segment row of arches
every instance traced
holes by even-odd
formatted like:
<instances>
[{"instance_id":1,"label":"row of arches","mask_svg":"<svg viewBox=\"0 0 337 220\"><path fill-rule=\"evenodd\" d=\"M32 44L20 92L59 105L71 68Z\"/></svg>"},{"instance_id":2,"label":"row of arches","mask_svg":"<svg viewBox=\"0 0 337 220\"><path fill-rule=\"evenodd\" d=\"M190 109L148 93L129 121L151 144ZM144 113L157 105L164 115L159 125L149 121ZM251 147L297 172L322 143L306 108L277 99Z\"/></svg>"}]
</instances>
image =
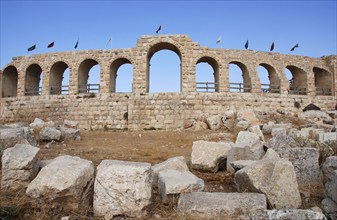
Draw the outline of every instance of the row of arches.
<instances>
[{"instance_id":1,"label":"row of arches","mask_svg":"<svg viewBox=\"0 0 337 220\"><path fill-rule=\"evenodd\" d=\"M182 78L182 68L181 59L182 55L176 46L167 43L163 43L148 52L146 71L147 76L146 87L146 92L177 92L181 90ZM96 93L100 92L100 65L95 59L85 59L80 64L76 73L71 76L71 71L68 64L62 61L58 61L51 66L49 74L49 95L68 94L70 81L74 76L77 77L77 93ZM220 92L220 65L215 59L209 56L203 56L197 60L195 65L196 77L196 91L203 92ZM117 59L112 62L109 68L109 90L111 93L120 92L132 92L133 76L133 63L128 59L123 57ZM228 62L229 77L229 92L252 92L252 78L247 67L244 63L237 61ZM260 63L257 68L258 76L260 80L260 84L261 92L276 93L281 93L281 77L272 65L265 63ZM289 83L289 94L294 94L307 95L307 73L300 68L293 65L289 65L285 67L284 74ZM24 86L25 95L42 95L43 70L39 64L34 63L27 67L25 74ZM2 97L13 97L17 96L18 78L18 70L13 66L7 66L2 73ZM312 70L314 74L316 95L332 95L332 74L321 68L315 66ZM174 73L165 73L160 72L160 66L152 64L158 62L154 55L162 53L171 53L170 59L162 59L161 62L168 62L164 66L173 66ZM160 87L168 85L173 90L160 90ZM161 78L162 83L156 83L155 78ZM158 87L151 91L151 84ZM151 72L160 73L156 75ZM173 71L170 67L168 71ZM169 77L171 81L167 81Z\"/></svg>"}]
</instances>

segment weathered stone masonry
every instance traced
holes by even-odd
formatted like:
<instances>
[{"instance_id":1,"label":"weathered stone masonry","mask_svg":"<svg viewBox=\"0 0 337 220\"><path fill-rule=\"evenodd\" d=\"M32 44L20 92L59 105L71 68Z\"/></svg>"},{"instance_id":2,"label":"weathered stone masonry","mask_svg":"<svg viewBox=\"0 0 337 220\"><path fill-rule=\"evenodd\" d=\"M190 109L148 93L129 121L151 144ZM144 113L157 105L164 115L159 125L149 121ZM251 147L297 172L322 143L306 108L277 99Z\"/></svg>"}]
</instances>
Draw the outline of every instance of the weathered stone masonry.
<instances>
[{"instance_id":1,"label":"weathered stone masonry","mask_svg":"<svg viewBox=\"0 0 337 220\"><path fill-rule=\"evenodd\" d=\"M143 36L139 39L135 48L111 50L97 50L51 53L20 57L15 57L1 72L1 95L0 108L1 116L0 123L6 123L18 121L31 121L36 117L61 121L65 118L80 121L81 128L90 129L99 129L103 128L136 130L145 128L172 129L179 127L184 120L195 119L201 119L207 116L221 114L225 110L233 107L240 108L249 108L257 110L274 110L280 108L295 112L299 110L294 105L295 101L302 106L313 103L324 109L333 109L336 104L337 70L337 56L314 58L266 52L202 48L198 43L194 42L186 35L159 35L157 36ZM149 93L149 62L154 54L162 49L168 49L175 52L179 56L181 63L181 93ZM214 82L217 86L215 92L210 93L197 92L196 79L196 65L201 62L208 62L214 70ZM130 63L133 67L133 74L132 93L115 93L117 72L119 67L126 63ZM237 64L242 71L243 81L249 87L242 93L230 93L229 70L229 64ZM100 89L98 94L86 94L87 79L90 68L96 64L100 64ZM271 88L277 88L266 93L261 91L261 86L257 71L257 66L263 66L268 70ZM63 95L56 89L62 85L63 73L69 67L69 95ZM38 88L41 75L43 73L42 92L40 96L32 88ZM285 75L285 68L292 72L293 78L290 85Z\"/></svg>"}]
</instances>

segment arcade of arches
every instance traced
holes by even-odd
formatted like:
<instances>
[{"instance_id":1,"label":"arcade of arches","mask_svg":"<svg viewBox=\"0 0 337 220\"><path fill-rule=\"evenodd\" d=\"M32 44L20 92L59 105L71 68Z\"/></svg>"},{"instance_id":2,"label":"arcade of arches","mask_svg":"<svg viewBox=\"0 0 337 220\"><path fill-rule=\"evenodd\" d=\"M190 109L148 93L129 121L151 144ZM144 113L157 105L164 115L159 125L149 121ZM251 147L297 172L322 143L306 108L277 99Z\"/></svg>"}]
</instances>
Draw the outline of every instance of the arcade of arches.
<instances>
[{"instance_id":1,"label":"arcade of arches","mask_svg":"<svg viewBox=\"0 0 337 220\"><path fill-rule=\"evenodd\" d=\"M88 93L110 97L124 92L126 97L142 95L146 94L149 97L157 97L156 93L152 93L154 73L151 68L152 60L163 51L169 51L177 61L176 84L179 88L175 95L183 97L195 96L206 97L249 97L258 102L270 97L277 99L280 106L287 100L300 98L306 102L312 102L316 100L324 100L329 106L336 102L337 72L337 56L333 55L316 58L250 50L233 50L203 47L190 39L188 35L150 35L139 38L135 48L106 50L92 50L50 53L16 57L0 71L1 111L5 112L5 103L9 101L14 102L22 97L40 98L49 97L42 100L56 99L72 99L72 96L84 95ZM125 80L129 89L120 88L121 78L126 77L123 71L124 67L128 68L129 79ZM130 103L123 103L123 108L131 108ZM169 73L163 77L170 77ZM246 106L252 106L251 102Z\"/></svg>"}]
</instances>

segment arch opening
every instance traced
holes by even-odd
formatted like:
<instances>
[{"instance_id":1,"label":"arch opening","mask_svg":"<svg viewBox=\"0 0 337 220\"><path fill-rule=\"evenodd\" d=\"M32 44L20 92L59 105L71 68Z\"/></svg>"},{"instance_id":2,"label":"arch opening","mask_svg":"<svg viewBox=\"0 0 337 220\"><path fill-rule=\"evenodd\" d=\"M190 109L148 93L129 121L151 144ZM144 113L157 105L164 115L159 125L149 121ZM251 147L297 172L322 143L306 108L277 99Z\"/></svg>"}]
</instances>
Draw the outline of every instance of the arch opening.
<instances>
[{"instance_id":1,"label":"arch opening","mask_svg":"<svg viewBox=\"0 0 337 220\"><path fill-rule=\"evenodd\" d=\"M260 63L257 69L260 80L261 88L261 92L266 93L280 93L280 80L276 73L276 71L271 65L264 63Z\"/></svg>"},{"instance_id":2,"label":"arch opening","mask_svg":"<svg viewBox=\"0 0 337 220\"><path fill-rule=\"evenodd\" d=\"M100 66L98 62L92 59L86 59L80 64L78 72L78 92L81 93L99 93L100 89Z\"/></svg>"},{"instance_id":3,"label":"arch opening","mask_svg":"<svg viewBox=\"0 0 337 220\"><path fill-rule=\"evenodd\" d=\"M37 64L32 64L27 68L25 78L25 95L28 96L34 96L41 95L42 93L42 79L43 75L42 72L42 68Z\"/></svg>"},{"instance_id":4,"label":"arch opening","mask_svg":"<svg viewBox=\"0 0 337 220\"><path fill-rule=\"evenodd\" d=\"M174 45L170 43L163 42L154 45L149 49L147 57L146 83L146 92L180 92L182 87L181 64L181 54L178 48Z\"/></svg>"},{"instance_id":5,"label":"arch opening","mask_svg":"<svg viewBox=\"0 0 337 220\"><path fill-rule=\"evenodd\" d=\"M316 95L319 95L330 96L333 94L332 89L332 79L331 74L327 71L323 69L316 67L313 68L313 69L315 81L315 87Z\"/></svg>"},{"instance_id":6,"label":"arch opening","mask_svg":"<svg viewBox=\"0 0 337 220\"><path fill-rule=\"evenodd\" d=\"M133 72L133 66L129 59L123 58L117 58L110 66L110 86L109 90L113 93L118 92L125 92L129 93L132 92Z\"/></svg>"},{"instance_id":7,"label":"arch opening","mask_svg":"<svg viewBox=\"0 0 337 220\"><path fill-rule=\"evenodd\" d=\"M219 66L216 60L210 57L202 57L197 61L196 70L196 88L198 92L219 92Z\"/></svg>"},{"instance_id":8,"label":"arch opening","mask_svg":"<svg viewBox=\"0 0 337 220\"><path fill-rule=\"evenodd\" d=\"M291 65L286 67L286 73L285 73L288 79L289 83L289 94L306 95L307 93L307 75L305 71L295 66L291 66Z\"/></svg>"},{"instance_id":9,"label":"arch opening","mask_svg":"<svg viewBox=\"0 0 337 220\"><path fill-rule=\"evenodd\" d=\"M51 67L50 74L50 95L69 94L69 68L67 64L61 61L56 63Z\"/></svg>"},{"instance_id":10,"label":"arch opening","mask_svg":"<svg viewBox=\"0 0 337 220\"><path fill-rule=\"evenodd\" d=\"M15 66L9 66L5 68L2 74L2 97L16 97L17 95L18 76L18 72Z\"/></svg>"},{"instance_id":11,"label":"arch opening","mask_svg":"<svg viewBox=\"0 0 337 220\"><path fill-rule=\"evenodd\" d=\"M229 76L230 92L251 92L251 79L249 75L248 69L243 63L234 61L229 63Z\"/></svg>"}]
</instances>

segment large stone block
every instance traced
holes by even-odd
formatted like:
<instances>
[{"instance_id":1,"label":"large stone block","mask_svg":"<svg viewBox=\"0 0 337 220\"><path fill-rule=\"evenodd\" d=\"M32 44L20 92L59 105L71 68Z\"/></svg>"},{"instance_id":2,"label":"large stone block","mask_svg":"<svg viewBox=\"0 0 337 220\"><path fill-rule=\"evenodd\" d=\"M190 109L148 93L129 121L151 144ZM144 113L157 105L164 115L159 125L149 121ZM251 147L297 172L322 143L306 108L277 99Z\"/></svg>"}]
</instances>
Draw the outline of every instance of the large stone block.
<instances>
[{"instance_id":1,"label":"large stone block","mask_svg":"<svg viewBox=\"0 0 337 220\"><path fill-rule=\"evenodd\" d=\"M199 169L201 170L208 171L217 172L221 166L224 166L226 161L228 152L232 148L233 144L234 143L226 142L216 142L200 141L196 141L194 142L193 142L191 158L192 167L195 169Z\"/></svg>"},{"instance_id":2,"label":"large stone block","mask_svg":"<svg viewBox=\"0 0 337 220\"><path fill-rule=\"evenodd\" d=\"M17 144L29 144L35 147L36 143L31 130L29 127L11 126L4 126L0 128L0 154L7 148L13 147Z\"/></svg>"},{"instance_id":3,"label":"large stone block","mask_svg":"<svg viewBox=\"0 0 337 220\"><path fill-rule=\"evenodd\" d=\"M94 212L95 216L102 216L106 219L112 219L114 216L123 215L131 217L139 217L147 215L147 209L151 203L152 188L151 177L151 164L147 163L130 162L113 160L103 160L97 168L97 172L94 189Z\"/></svg>"},{"instance_id":4,"label":"large stone block","mask_svg":"<svg viewBox=\"0 0 337 220\"><path fill-rule=\"evenodd\" d=\"M289 159L292 163L294 167L297 179L298 184L301 190L308 190L312 187L322 187L322 175L319 164L319 150L315 148L300 147L296 148L291 148L289 152Z\"/></svg>"},{"instance_id":5,"label":"large stone block","mask_svg":"<svg viewBox=\"0 0 337 220\"><path fill-rule=\"evenodd\" d=\"M332 180L334 175L334 171L337 170L337 156L331 156L327 158L326 159L322 166L322 169L324 177L324 182L330 181Z\"/></svg>"},{"instance_id":6,"label":"large stone block","mask_svg":"<svg viewBox=\"0 0 337 220\"><path fill-rule=\"evenodd\" d=\"M17 191L26 188L31 181L35 178L37 174L39 169L40 157L39 158L40 149L27 144L17 144L13 147L5 150L2 156L2 171L1 188L4 190Z\"/></svg>"},{"instance_id":7,"label":"large stone block","mask_svg":"<svg viewBox=\"0 0 337 220\"><path fill-rule=\"evenodd\" d=\"M154 187L156 187L158 183L158 176L159 172L165 170L169 169L181 171L187 171L189 170L184 157L182 156L178 157L169 158L168 160L167 160L161 163L156 164L151 167L152 177L152 183Z\"/></svg>"},{"instance_id":8,"label":"large stone block","mask_svg":"<svg viewBox=\"0 0 337 220\"><path fill-rule=\"evenodd\" d=\"M256 220L327 220L327 219L322 212L315 211L311 210L295 209L275 209L271 210L265 210L264 212L260 212L255 215L254 215L249 219Z\"/></svg>"},{"instance_id":9,"label":"large stone block","mask_svg":"<svg viewBox=\"0 0 337 220\"><path fill-rule=\"evenodd\" d=\"M271 139L266 143L266 147L272 149L279 154L281 158L288 158L289 156L289 152L291 148L291 147L296 146L296 143L294 139L289 136L283 135L277 135Z\"/></svg>"},{"instance_id":10,"label":"large stone block","mask_svg":"<svg viewBox=\"0 0 337 220\"><path fill-rule=\"evenodd\" d=\"M198 192L193 192L181 195L178 202L177 211L182 216L194 219L247 219L251 215L256 212L260 212L267 209L267 204L265 195L256 193L220 193Z\"/></svg>"},{"instance_id":11,"label":"large stone block","mask_svg":"<svg viewBox=\"0 0 337 220\"><path fill-rule=\"evenodd\" d=\"M170 197L181 193L185 193L199 191L203 191L204 187L204 181L188 171L166 170L162 170L164 171L159 172L158 179L158 188L161 199L164 204L168 203Z\"/></svg>"},{"instance_id":12,"label":"large stone block","mask_svg":"<svg viewBox=\"0 0 337 220\"><path fill-rule=\"evenodd\" d=\"M336 204L337 202L337 171L336 169L333 173L331 180L326 183L325 184L325 192L327 196L328 197L332 199Z\"/></svg>"},{"instance_id":13,"label":"large stone block","mask_svg":"<svg viewBox=\"0 0 337 220\"><path fill-rule=\"evenodd\" d=\"M92 162L78 157L67 156L60 156L54 159L48 164L41 169L37 176L28 186L26 193L28 195L38 202L43 201L47 201L59 206L66 210L74 210L89 206L93 195L94 171L94 167Z\"/></svg>"},{"instance_id":14,"label":"large stone block","mask_svg":"<svg viewBox=\"0 0 337 220\"><path fill-rule=\"evenodd\" d=\"M281 208L298 208L301 204L301 199L298 187L295 171L292 163L284 159L278 160L262 160L244 168L235 173L235 183L239 192L261 192L265 194L270 205L274 208L280 209Z\"/></svg>"},{"instance_id":15,"label":"large stone block","mask_svg":"<svg viewBox=\"0 0 337 220\"><path fill-rule=\"evenodd\" d=\"M82 139L80 137L80 131L77 129L64 127L60 127L61 135L61 139L64 140L78 140Z\"/></svg>"},{"instance_id":16,"label":"large stone block","mask_svg":"<svg viewBox=\"0 0 337 220\"><path fill-rule=\"evenodd\" d=\"M50 141L54 140L59 141L61 140L61 131L60 131L53 127L45 127L41 129L40 134L40 140L43 141Z\"/></svg>"},{"instance_id":17,"label":"large stone block","mask_svg":"<svg viewBox=\"0 0 337 220\"><path fill-rule=\"evenodd\" d=\"M207 124L209 129L212 130L216 130L220 128L221 126L221 118L219 116L213 115L214 116L207 117L206 120L206 124Z\"/></svg>"}]
</instances>

